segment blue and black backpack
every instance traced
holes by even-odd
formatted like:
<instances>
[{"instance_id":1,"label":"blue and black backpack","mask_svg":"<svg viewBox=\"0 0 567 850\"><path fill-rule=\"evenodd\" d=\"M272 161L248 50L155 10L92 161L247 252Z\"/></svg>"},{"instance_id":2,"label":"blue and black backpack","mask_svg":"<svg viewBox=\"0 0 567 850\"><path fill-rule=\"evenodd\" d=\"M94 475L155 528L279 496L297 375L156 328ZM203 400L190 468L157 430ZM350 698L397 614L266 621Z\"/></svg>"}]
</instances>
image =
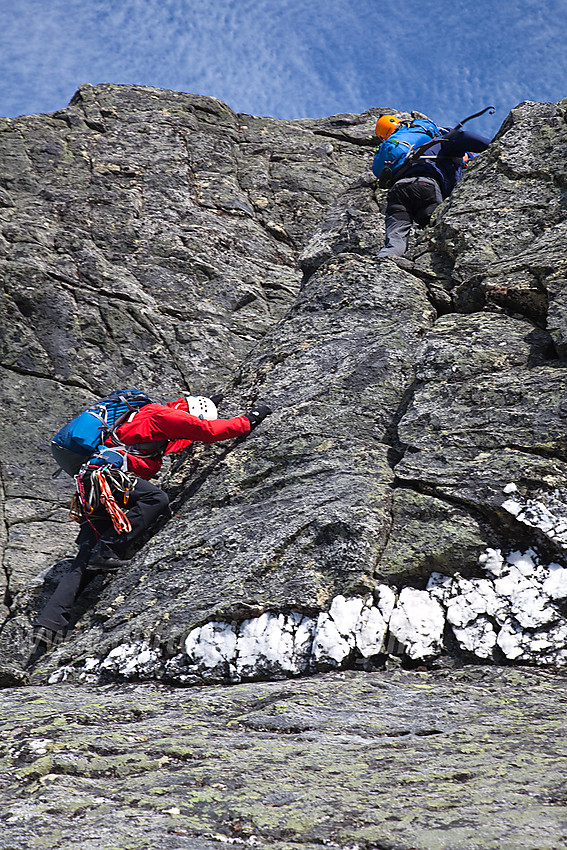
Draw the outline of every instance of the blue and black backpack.
<instances>
[{"instance_id":1,"label":"blue and black backpack","mask_svg":"<svg viewBox=\"0 0 567 850\"><path fill-rule=\"evenodd\" d=\"M393 178L405 164L409 156L423 145L429 143L433 139L446 135L447 131L440 128L432 121L421 119L412 121L409 125L403 125L388 138L381 143L374 158L372 169L373 173L379 178L381 188L388 188Z\"/></svg>"},{"instance_id":2,"label":"blue and black backpack","mask_svg":"<svg viewBox=\"0 0 567 850\"><path fill-rule=\"evenodd\" d=\"M92 405L61 428L53 438L51 444L52 453L59 466L71 475L76 475L86 460L93 456L109 435L125 421L130 414L142 407L154 401L143 392L136 389L125 389L112 392Z\"/></svg>"}]
</instances>

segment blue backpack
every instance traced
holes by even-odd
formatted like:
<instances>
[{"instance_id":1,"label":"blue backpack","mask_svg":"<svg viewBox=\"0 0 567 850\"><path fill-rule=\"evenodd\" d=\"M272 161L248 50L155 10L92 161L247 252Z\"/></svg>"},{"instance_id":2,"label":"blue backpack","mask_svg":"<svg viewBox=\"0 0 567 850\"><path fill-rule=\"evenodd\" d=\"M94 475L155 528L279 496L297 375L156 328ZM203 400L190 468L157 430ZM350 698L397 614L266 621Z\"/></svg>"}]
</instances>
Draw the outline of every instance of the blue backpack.
<instances>
[{"instance_id":1,"label":"blue backpack","mask_svg":"<svg viewBox=\"0 0 567 850\"><path fill-rule=\"evenodd\" d=\"M88 408L61 428L53 438L51 445L52 453L59 466L71 475L75 475L86 460L96 453L110 433L126 420L131 413L154 401L143 392L137 389L115 390Z\"/></svg>"},{"instance_id":2,"label":"blue backpack","mask_svg":"<svg viewBox=\"0 0 567 850\"><path fill-rule=\"evenodd\" d=\"M418 148L435 138L446 135L447 131L441 129L430 120L413 120L410 125L405 125L396 130L390 137L381 143L374 158L372 169L373 173L379 178L381 188L388 188L391 182L391 178L402 168L408 156Z\"/></svg>"}]
</instances>

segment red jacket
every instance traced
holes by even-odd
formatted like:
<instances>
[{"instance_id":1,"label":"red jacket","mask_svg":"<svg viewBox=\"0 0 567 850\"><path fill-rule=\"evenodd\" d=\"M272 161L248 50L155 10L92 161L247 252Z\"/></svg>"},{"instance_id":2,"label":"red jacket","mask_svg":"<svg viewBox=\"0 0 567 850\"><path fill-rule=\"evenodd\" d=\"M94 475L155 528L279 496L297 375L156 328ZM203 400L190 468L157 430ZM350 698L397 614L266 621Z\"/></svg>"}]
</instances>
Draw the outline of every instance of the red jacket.
<instances>
[{"instance_id":1,"label":"red jacket","mask_svg":"<svg viewBox=\"0 0 567 850\"><path fill-rule=\"evenodd\" d=\"M129 445L152 443L163 443L154 447L160 452L159 456L150 458L127 454L127 469L142 478L148 480L158 473L162 465L162 456L171 453L178 453L190 445L195 440L203 442L216 442L248 434L250 430L250 422L246 416L241 416L230 419L202 420L188 413L187 402L182 397L165 405L149 404L141 408L116 430L116 436L122 442ZM111 438L106 443L112 445Z\"/></svg>"}]
</instances>

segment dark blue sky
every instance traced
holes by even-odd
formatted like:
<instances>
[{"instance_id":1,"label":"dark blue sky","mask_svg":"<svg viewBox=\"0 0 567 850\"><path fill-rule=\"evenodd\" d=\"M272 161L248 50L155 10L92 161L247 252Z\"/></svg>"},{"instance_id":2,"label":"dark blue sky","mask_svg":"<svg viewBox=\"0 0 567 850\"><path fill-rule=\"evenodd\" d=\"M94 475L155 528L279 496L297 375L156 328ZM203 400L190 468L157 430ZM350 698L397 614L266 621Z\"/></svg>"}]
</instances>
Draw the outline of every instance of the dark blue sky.
<instances>
[{"instance_id":1,"label":"dark blue sky","mask_svg":"<svg viewBox=\"0 0 567 850\"><path fill-rule=\"evenodd\" d=\"M285 118L320 117L341 112L361 112L373 106L422 111L445 126L493 102L497 113L476 122L470 128L492 136L510 109L523 100L557 101L567 96L567 0L325 0L53 0L0 0L0 115L7 116L54 111L66 106L79 84L108 82L147 85L215 96L241 112Z\"/></svg>"}]
</instances>

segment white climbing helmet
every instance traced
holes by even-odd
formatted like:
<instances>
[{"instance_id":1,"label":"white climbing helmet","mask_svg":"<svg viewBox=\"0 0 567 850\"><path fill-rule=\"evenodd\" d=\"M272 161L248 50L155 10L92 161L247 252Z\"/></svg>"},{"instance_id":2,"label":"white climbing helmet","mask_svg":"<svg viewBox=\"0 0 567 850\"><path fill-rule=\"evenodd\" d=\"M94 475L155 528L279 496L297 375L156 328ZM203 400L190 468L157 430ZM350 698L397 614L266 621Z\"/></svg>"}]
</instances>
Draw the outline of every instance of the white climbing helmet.
<instances>
[{"instance_id":1,"label":"white climbing helmet","mask_svg":"<svg viewBox=\"0 0 567 850\"><path fill-rule=\"evenodd\" d=\"M217 408L213 401L203 396L187 396L186 399L188 407L188 412L192 415L205 420L213 420L218 418Z\"/></svg>"}]
</instances>

